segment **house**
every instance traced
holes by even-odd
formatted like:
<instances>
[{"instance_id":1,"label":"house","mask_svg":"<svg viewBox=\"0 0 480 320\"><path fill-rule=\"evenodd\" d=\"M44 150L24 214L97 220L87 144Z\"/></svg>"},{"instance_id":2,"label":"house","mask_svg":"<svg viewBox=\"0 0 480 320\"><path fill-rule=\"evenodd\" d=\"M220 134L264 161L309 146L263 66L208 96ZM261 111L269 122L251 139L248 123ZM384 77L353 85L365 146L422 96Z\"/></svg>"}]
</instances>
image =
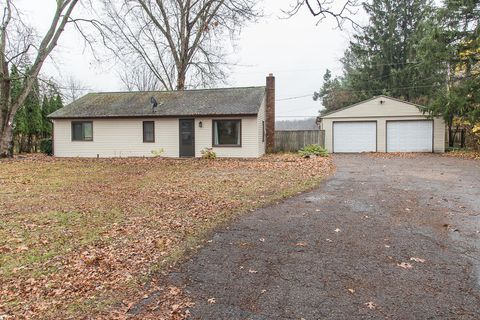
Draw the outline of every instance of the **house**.
<instances>
[{"instance_id":1,"label":"house","mask_svg":"<svg viewBox=\"0 0 480 320\"><path fill-rule=\"evenodd\" d=\"M200 157L203 149L212 147L218 157L233 157L250 158L259 157L274 148L275 86L275 78L271 73L267 78L266 86L256 87L176 91L91 93L48 115L54 126L53 143L54 155L60 157L149 157L154 152L163 149L163 157Z\"/></svg>"},{"instance_id":2,"label":"house","mask_svg":"<svg viewBox=\"0 0 480 320\"><path fill-rule=\"evenodd\" d=\"M445 124L442 118L430 118L422 112L422 106L385 96L378 96L371 99L325 114L320 117L320 128L325 134L325 147L329 152L338 153L381 152L445 152Z\"/></svg>"}]
</instances>

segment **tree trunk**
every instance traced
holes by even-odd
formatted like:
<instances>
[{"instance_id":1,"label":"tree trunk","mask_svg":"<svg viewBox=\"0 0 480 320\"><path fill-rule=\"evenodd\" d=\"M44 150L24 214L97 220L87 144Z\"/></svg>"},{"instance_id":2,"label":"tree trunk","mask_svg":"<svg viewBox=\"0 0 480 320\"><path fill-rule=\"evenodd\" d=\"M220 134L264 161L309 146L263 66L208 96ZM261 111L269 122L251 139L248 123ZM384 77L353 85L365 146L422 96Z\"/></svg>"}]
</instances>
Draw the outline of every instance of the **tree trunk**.
<instances>
[{"instance_id":1,"label":"tree trunk","mask_svg":"<svg viewBox=\"0 0 480 320\"><path fill-rule=\"evenodd\" d=\"M2 133L0 137L0 158L11 157L13 156L13 122L11 121L7 121L7 122L3 128Z\"/></svg>"},{"instance_id":2,"label":"tree trunk","mask_svg":"<svg viewBox=\"0 0 480 320\"><path fill-rule=\"evenodd\" d=\"M450 148L453 148L454 146L454 134L452 129L452 125L449 124L448 127L448 143Z\"/></svg>"},{"instance_id":3,"label":"tree trunk","mask_svg":"<svg viewBox=\"0 0 480 320\"><path fill-rule=\"evenodd\" d=\"M178 75L177 83L177 87L176 89L180 91L183 90L185 90L186 74L186 71L182 70L179 70Z\"/></svg>"}]
</instances>

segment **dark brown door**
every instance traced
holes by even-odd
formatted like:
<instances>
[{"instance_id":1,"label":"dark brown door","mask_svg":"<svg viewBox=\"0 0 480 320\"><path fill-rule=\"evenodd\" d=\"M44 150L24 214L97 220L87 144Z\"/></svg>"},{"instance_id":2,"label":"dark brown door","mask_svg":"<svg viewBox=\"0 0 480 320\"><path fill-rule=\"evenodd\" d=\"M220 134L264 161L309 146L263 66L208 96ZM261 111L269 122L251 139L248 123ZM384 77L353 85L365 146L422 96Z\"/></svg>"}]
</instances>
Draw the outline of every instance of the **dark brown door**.
<instances>
[{"instance_id":1,"label":"dark brown door","mask_svg":"<svg viewBox=\"0 0 480 320\"><path fill-rule=\"evenodd\" d=\"M180 128L180 157L195 157L195 144L194 123L194 119L181 119L179 124Z\"/></svg>"}]
</instances>

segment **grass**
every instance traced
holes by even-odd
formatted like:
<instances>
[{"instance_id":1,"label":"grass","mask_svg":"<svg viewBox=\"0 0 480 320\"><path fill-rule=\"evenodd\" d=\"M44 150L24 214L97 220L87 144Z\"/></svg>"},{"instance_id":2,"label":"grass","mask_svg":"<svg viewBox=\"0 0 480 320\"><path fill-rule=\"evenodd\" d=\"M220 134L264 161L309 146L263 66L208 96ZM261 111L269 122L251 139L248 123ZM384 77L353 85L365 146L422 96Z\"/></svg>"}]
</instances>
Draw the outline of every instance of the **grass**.
<instances>
[{"instance_id":1,"label":"grass","mask_svg":"<svg viewBox=\"0 0 480 320\"><path fill-rule=\"evenodd\" d=\"M213 160L119 159L100 160L58 159L36 156L0 162L0 315L48 319L73 318L125 312L126 308L143 296L146 283L150 277L174 264L199 245L213 229L229 222L233 216L315 187L332 169L332 161L327 158L304 159L293 155L275 155L256 160Z\"/></svg>"}]
</instances>

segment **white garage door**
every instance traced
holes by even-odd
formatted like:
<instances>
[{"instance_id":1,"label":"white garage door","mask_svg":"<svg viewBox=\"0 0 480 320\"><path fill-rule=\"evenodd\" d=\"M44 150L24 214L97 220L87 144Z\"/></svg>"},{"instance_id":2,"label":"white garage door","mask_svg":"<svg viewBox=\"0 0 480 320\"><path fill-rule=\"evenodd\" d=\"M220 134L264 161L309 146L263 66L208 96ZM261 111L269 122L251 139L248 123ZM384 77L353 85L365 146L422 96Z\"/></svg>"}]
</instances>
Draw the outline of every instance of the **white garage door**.
<instances>
[{"instance_id":1,"label":"white garage door","mask_svg":"<svg viewBox=\"0 0 480 320\"><path fill-rule=\"evenodd\" d=\"M333 122L333 152L337 153L346 152L376 152L376 122L369 121L371 122Z\"/></svg>"},{"instance_id":2,"label":"white garage door","mask_svg":"<svg viewBox=\"0 0 480 320\"><path fill-rule=\"evenodd\" d=\"M387 152L432 152L433 134L433 122L429 120L424 121L387 121Z\"/></svg>"}]
</instances>

